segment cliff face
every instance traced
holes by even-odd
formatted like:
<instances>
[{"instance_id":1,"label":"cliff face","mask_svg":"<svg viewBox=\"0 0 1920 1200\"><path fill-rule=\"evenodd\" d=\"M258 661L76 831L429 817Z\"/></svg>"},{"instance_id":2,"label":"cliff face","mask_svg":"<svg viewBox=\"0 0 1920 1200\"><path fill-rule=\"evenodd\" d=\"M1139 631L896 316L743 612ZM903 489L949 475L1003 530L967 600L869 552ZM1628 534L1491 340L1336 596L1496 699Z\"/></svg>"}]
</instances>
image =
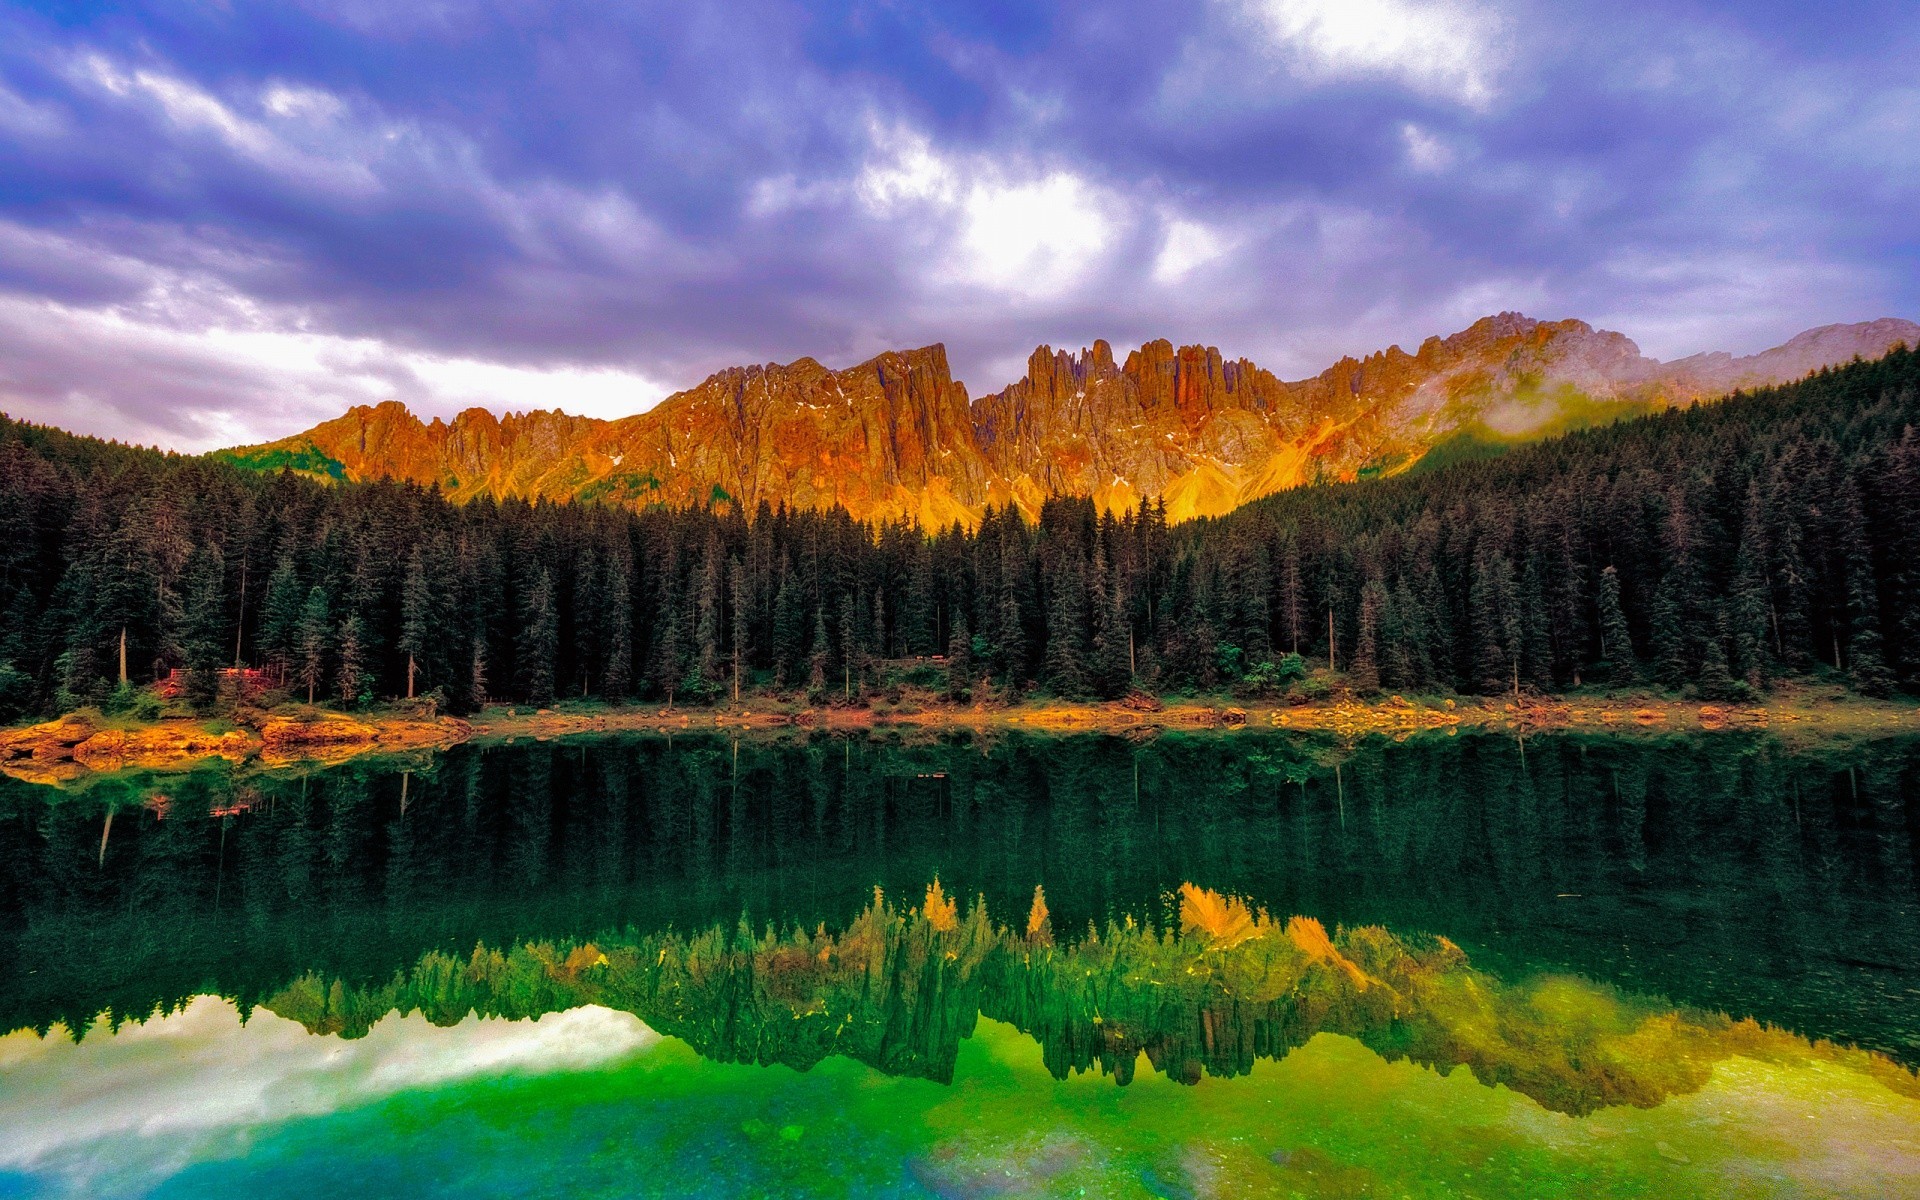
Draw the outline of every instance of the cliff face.
<instances>
[{"instance_id":1,"label":"cliff face","mask_svg":"<svg viewBox=\"0 0 1920 1200\"><path fill-rule=\"evenodd\" d=\"M725 370L646 412L612 422L545 411L499 418L480 408L424 423L397 402L361 407L293 438L223 453L244 465L348 479L395 478L439 486L450 495L593 500L633 505L720 502L846 508L859 518L973 524L987 504L1035 511L1049 494L1087 495L1116 511L1160 495L1175 520L1218 514L1285 487L1405 469L1439 441L1461 434L1510 438L1796 378L1823 366L1920 342L1920 325L1892 319L1814 329L1757 356L1704 354L1666 364L1644 357L1630 339L1574 320L1547 323L1505 312L1408 353L1396 346L1360 359L1344 358L1313 378L1286 382L1246 359L1226 360L1216 348L1151 341L1118 361L1105 340L1074 354L1042 345L1019 382L973 401L951 375L942 345L889 353L837 372L810 359Z\"/></svg>"}]
</instances>

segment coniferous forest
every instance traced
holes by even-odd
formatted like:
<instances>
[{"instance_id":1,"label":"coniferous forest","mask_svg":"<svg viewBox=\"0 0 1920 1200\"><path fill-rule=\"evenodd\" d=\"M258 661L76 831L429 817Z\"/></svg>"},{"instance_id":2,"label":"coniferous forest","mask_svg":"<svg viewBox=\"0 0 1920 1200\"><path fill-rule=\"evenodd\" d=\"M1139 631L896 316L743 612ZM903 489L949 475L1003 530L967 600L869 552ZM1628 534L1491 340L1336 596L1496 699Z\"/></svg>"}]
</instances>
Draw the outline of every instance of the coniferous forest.
<instances>
[{"instance_id":1,"label":"coniferous forest","mask_svg":"<svg viewBox=\"0 0 1920 1200\"><path fill-rule=\"evenodd\" d=\"M414 694L464 712L489 699L541 704L572 695L702 704L768 686L829 700L863 695L901 658L943 659L938 680L956 696L987 686L1089 698L1230 688L1250 696L1345 686L1357 692L1554 692L1586 684L1665 686L1716 699L1744 699L1788 677L1836 677L1868 696L1920 686L1920 354L1898 350L1787 385L1390 478L1286 491L1217 519L1170 526L1156 503L1123 518L1099 514L1088 499L1054 498L1031 524L1013 510L989 511L976 531L859 524L840 511L618 508L581 504L448 502L434 490L389 482L336 485L109 443L0 420L0 718L127 703L144 684L172 675L202 710L220 704L224 667L258 667L295 699L357 704Z\"/></svg>"}]
</instances>

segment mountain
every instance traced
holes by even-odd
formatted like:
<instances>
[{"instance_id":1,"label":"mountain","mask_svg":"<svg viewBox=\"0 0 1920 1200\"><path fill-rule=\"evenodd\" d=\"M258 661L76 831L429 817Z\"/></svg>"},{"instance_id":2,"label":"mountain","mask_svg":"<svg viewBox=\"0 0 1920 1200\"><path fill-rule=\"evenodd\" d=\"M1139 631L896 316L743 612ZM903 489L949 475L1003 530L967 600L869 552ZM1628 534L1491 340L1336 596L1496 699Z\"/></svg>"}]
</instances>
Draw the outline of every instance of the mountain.
<instances>
[{"instance_id":1,"label":"mountain","mask_svg":"<svg viewBox=\"0 0 1920 1200\"><path fill-rule=\"evenodd\" d=\"M1449 337L1342 360L1312 378L1287 382L1246 359L1226 360L1216 348L1151 341L1118 361L1105 340L1074 354L1041 345L1021 381L970 401L939 345L888 353L838 372L813 361L730 368L640 414L610 421L543 411L499 417L481 408L424 423L396 401L364 406L289 439L219 453L239 465L345 480L391 477L439 487L458 500L479 496L593 500L626 504L767 503L813 508L842 505L860 519L911 519L927 526L974 525L985 506L1015 504L1032 515L1049 494L1091 495L1105 508L1126 509L1147 496L1163 497L1173 520L1221 514L1255 498L1302 484L1402 471L1445 444L1510 441L1793 379L1854 357L1876 358L1898 343L1920 345L1920 325L1896 319L1819 327L1751 357L1709 353L1665 363L1645 357L1630 338L1574 320L1547 322L1502 312Z\"/></svg>"}]
</instances>

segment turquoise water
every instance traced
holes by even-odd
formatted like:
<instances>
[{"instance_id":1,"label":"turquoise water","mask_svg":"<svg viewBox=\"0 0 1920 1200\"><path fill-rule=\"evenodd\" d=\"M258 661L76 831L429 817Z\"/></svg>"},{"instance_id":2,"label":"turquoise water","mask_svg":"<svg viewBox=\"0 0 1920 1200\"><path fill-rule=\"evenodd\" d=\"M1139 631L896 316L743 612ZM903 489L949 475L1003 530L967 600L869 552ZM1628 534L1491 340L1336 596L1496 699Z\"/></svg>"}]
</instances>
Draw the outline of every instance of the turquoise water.
<instances>
[{"instance_id":1,"label":"turquoise water","mask_svg":"<svg viewBox=\"0 0 1920 1200\"><path fill-rule=\"evenodd\" d=\"M1134 744L1105 738L946 743L625 739L458 750L432 758L295 773L214 770L102 780L76 791L0 782L0 894L10 910L1 998L0 1196L1106 1195L1187 1196L1920 1196L1915 746L1899 741L1800 750L1761 738L1330 741L1238 734Z\"/></svg>"}]
</instances>

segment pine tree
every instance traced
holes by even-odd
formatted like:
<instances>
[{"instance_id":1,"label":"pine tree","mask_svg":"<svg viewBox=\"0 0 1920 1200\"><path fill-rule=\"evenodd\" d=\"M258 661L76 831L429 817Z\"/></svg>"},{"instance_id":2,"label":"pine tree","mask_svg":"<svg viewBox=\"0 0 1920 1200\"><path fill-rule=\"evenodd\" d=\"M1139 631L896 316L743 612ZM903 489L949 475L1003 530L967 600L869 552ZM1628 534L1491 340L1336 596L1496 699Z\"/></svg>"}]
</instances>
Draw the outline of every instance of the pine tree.
<instances>
[{"instance_id":1,"label":"pine tree","mask_svg":"<svg viewBox=\"0 0 1920 1200\"><path fill-rule=\"evenodd\" d=\"M521 686L529 701L537 706L549 706L555 698L555 658L558 647L558 612L551 573L543 566L536 574L531 588L523 599L520 636L515 643L515 656L521 676Z\"/></svg>"},{"instance_id":2,"label":"pine tree","mask_svg":"<svg viewBox=\"0 0 1920 1200\"><path fill-rule=\"evenodd\" d=\"M227 628L224 611L224 571L221 553L216 545L196 549L190 558L185 572L184 587L183 645L188 673L187 698L198 709L205 712L218 697Z\"/></svg>"},{"instance_id":3,"label":"pine tree","mask_svg":"<svg viewBox=\"0 0 1920 1200\"><path fill-rule=\"evenodd\" d=\"M1891 693L1894 678L1886 663L1880 626L1879 599L1859 489L1850 477L1839 489L1836 521L1839 527L1839 552L1843 575L1847 665L1850 680L1856 689L1869 696L1883 697Z\"/></svg>"},{"instance_id":4,"label":"pine tree","mask_svg":"<svg viewBox=\"0 0 1920 1200\"><path fill-rule=\"evenodd\" d=\"M1687 631L1678 594L1681 589L1670 576L1656 590L1650 614L1650 636L1655 677L1665 686L1678 688L1688 679Z\"/></svg>"},{"instance_id":5,"label":"pine tree","mask_svg":"<svg viewBox=\"0 0 1920 1200\"><path fill-rule=\"evenodd\" d=\"M626 698L631 685L633 660L633 616L631 594L632 561L623 545L609 560L607 567L606 608L606 657L603 675L603 690L608 698L617 701Z\"/></svg>"},{"instance_id":6,"label":"pine tree","mask_svg":"<svg viewBox=\"0 0 1920 1200\"><path fill-rule=\"evenodd\" d=\"M409 557L401 595L402 626L398 649L407 656L406 671L406 699L415 699L422 661L428 658L437 618L423 553L417 545Z\"/></svg>"},{"instance_id":7,"label":"pine tree","mask_svg":"<svg viewBox=\"0 0 1920 1200\"><path fill-rule=\"evenodd\" d=\"M1086 689L1085 666L1088 655L1083 642L1086 628L1086 582L1083 575L1084 563L1076 549L1072 554L1062 554L1053 572L1048 594L1046 664L1047 683L1057 695L1070 697L1082 695Z\"/></svg>"},{"instance_id":8,"label":"pine tree","mask_svg":"<svg viewBox=\"0 0 1920 1200\"><path fill-rule=\"evenodd\" d=\"M1521 635L1521 675L1529 684L1542 691L1552 691L1556 682L1553 672L1554 663L1542 566L1538 555L1529 552L1517 591L1517 614Z\"/></svg>"},{"instance_id":9,"label":"pine tree","mask_svg":"<svg viewBox=\"0 0 1920 1200\"><path fill-rule=\"evenodd\" d=\"M295 636L295 662L296 679L306 690L308 704L313 703L317 690L325 678L325 657L328 647L330 631L327 595L322 588L315 586L310 589L303 605Z\"/></svg>"},{"instance_id":10,"label":"pine tree","mask_svg":"<svg viewBox=\"0 0 1920 1200\"><path fill-rule=\"evenodd\" d=\"M488 665L486 651L486 641L483 635L476 633L472 638L467 675L468 711L479 711L485 704L488 698Z\"/></svg>"},{"instance_id":11,"label":"pine tree","mask_svg":"<svg viewBox=\"0 0 1920 1200\"><path fill-rule=\"evenodd\" d=\"M743 674L747 668L750 650L750 590L747 582L746 567L739 557L729 560L728 573L729 604L731 618L730 637L732 688L732 699L737 704L740 699Z\"/></svg>"},{"instance_id":12,"label":"pine tree","mask_svg":"<svg viewBox=\"0 0 1920 1200\"><path fill-rule=\"evenodd\" d=\"M814 618L812 634L810 641L808 688L810 695L817 696L823 693L826 685L830 656L830 648L823 606L817 603L814 608Z\"/></svg>"},{"instance_id":13,"label":"pine tree","mask_svg":"<svg viewBox=\"0 0 1920 1200\"><path fill-rule=\"evenodd\" d=\"M1481 555L1475 569L1470 604L1474 638L1474 684L1484 694L1498 694L1511 688L1518 666L1521 636L1511 561L1503 554L1496 551Z\"/></svg>"},{"instance_id":14,"label":"pine tree","mask_svg":"<svg viewBox=\"0 0 1920 1200\"><path fill-rule=\"evenodd\" d=\"M1298 539L1290 533L1286 539L1283 560L1281 594L1281 612L1283 623L1289 642L1289 652L1299 655L1302 627L1302 587Z\"/></svg>"},{"instance_id":15,"label":"pine tree","mask_svg":"<svg viewBox=\"0 0 1920 1200\"><path fill-rule=\"evenodd\" d=\"M293 663L306 593L300 587L291 557L282 555L270 577L261 612L261 628L258 644L265 663L276 670L283 682Z\"/></svg>"},{"instance_id":16,"label":"pine tree","mask_svg":"<svg viewBox=\"0 0 1920 1200\"><path fill-rule=\"evenodd\" d=\"M1621 590L1618 571L1610 564L1601 571L1596 602L1598 613L1601 658L1608 666L1611 679L1616 683L1632 681L1637 675L1637 664L1627 620L1621 600Z\"/></svg>"},{"instance_id":17,"label":"pine tree","mask_svg":"<svg viewBox=\"0 0 1920 1200\"><path fill-rule=\"evenodd\" d=\"M695 606L695 633L697 657L689 683L689 691L696 692L703 699L709 698L720 679L720 647L722 624L722 557L717 539L710 539L703 559L696 589Z\"/></svg>"},{"instance_id":18,"label":"pine tree","mask_svg":"<svg viewBox=\"0 0 1920 1200\"><path fill-rule=\"evenodd\" d=\"M922 656L932 654L937 646L934 575L932 545L926 537L916 535L904 606L898 616L907 655Z\"/></svg>"},{"instance_id":19,"label":"pine tree","mask_svg":"<svg viewBox=\"0 0 1920 1200\"><path fill-rule=\"evenodd\" d=\"M774 606L774 637L772 649L777 681L784 687L799 679L807 657L807 616L802 590L795 571L786 566L783 571Z\"/></svg>"},{"instance_id":20,"label":"pine tree","mask_svg":"<svg viewBox=\"0 0 1920 1200\"><path fill-rule=\"evenodd\" d=\"M1017 691L1022 680L1026 661L1026 638L1019 600L1021 577L1025 571L1024 555L1020 543L1024 533L1018 528L1019 517L1009 508L1001 524L998 586L992 612L991 638L995 673L1004 674L1009 691Z\"/></svg>"},{"instance_id":21,"label":"pine tree","mask_svg":"<svg viewBox=\"0 0 1920 1200\"><path fill-rule=\"evenodd\" d=\"M1737 682L1731 672L1725 648L1725 630L1723 621L1720 627L1703 639L1702 661L1697 683L1698 692L1704 698L1712 700L1726 700L1739 698L1745 690L1745 683Z\"/></svg>"},{"instance_id":22,"label":"pine tree","mask_svg":"<svg viewBox=\"0 0 1920 1200\"><path fill-rule=\"evenodd\" d=\"M1751 688L1758 689L1764 685L1765 666L1768 659L1770 612L1764 508L1759 486L1756 481L1748 490L1728 606L1732 646L1731 672Z\"/></svg>"},{"instance_id":23,"label":"pine tree","mask_svg":"<svg viewBox=\"0 0 1920 1200\"><path fill-rule=\"evenodd\" d=\"M1121 585L1109 576L1104 552L1096 555L1094 573L1089 598L1094 607L1095 627L1088 682L1095 694L1102 699L1115 699L1126 694L1132 683L1129 661L1129 639L1131 632L1126 611L1125 597ZM1112 543L1103 539L1103 547Z\"/></svg>"},{"instance_id":24,"label":"pine tree","mask_svg":"<svg viewBox=\"0 0 1920 1200\"><path fill-rule=\"evenodd\" d=\"M837 645L839 649L836 664L844 700L851 702L854 692L854 677L865 673L856 625L854 594L851 588L843 588L840 593L841 600L839 613Z\"/></svg>"},{"instance_id":25,"label":"pine tree","mask_svg":"<svg viewBox=\"0 0 1920 1200\"><path fill-rule=\"evenodd\" d=\"M947 690L949 698L960 701L968 698L972 684L972 666L971 637L964 609L955 609L947 651Z\"/></svg>"},{"instance_id":26,"label":"pine tree","mask_svg":"<svg viewBox=\"0 0 1920 1200\"><path fill-rule=\"evenodd\" d=\"M1347 674L1353 690L1365 696L1380 690L1377 647L1382 614L1386 604L1387 593L1380 579L1372 578L1362 587L1354 654Z\"/></svg>"},{"instance_id":27,"label":"pine tree","mask_svg":"<svg viewBox=\"0 0 1920 1200\"><path fill-rule=\"evenodd\" d=\"M338 699L343 707L355 707L361 702L366 684L363 622L357 613L352 613L341 623L338 633L338 660L335 676L335 683Z\"/></svg>"}]
</instances>

